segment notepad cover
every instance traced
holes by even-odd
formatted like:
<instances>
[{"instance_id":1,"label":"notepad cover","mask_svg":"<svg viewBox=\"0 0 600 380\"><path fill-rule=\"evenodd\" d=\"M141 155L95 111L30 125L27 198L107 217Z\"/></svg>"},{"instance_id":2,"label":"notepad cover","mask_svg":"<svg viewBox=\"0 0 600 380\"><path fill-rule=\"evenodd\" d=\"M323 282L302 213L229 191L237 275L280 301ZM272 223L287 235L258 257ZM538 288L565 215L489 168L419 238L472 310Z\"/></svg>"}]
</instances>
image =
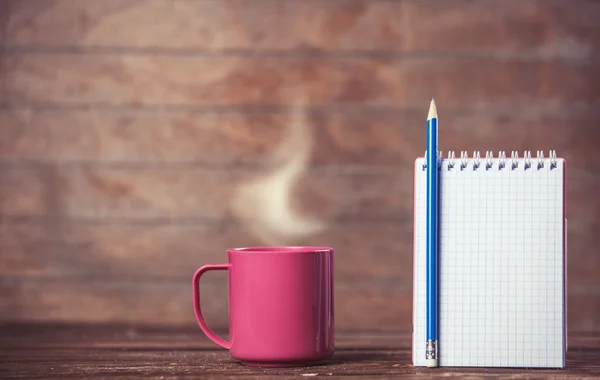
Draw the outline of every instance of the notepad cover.
<instances>
[{"instance_id":1,"label":"notepad cover","mask_svg":"<svg viewBox=\"0 0 600 380\"><path fill-rule=\"evenodd\" d=\"M439 182L439 325L439 366L508 367L564 367L566 347L566 296L565 163L563 159L477 159L441 159ZM425 366L426 286L426 175L423 157L415 160L414 283L413 316L413 365Z\"/></svg>"}]
</instances>

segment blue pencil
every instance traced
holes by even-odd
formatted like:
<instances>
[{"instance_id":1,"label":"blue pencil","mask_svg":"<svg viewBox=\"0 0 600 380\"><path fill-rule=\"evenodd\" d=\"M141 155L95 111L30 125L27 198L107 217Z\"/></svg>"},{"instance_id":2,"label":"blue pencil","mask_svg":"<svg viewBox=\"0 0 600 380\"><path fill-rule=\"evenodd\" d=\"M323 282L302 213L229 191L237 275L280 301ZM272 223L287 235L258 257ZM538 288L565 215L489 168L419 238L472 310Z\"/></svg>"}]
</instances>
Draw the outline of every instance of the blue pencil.
<instances>
[{"instance_id":1,"label":"blue pencil","mask_svg":"<svg viewBox=\"0 0 600 380\"><path fill-rule=\"evenodd\" d=\"M438 352L437 348L438 338L438 288L437 284L438 264L438 165L438 143L437 112L434 99L432 99L427 119L427 144L426 157L427 195L426 242L426 266L427 270L426 303L426 361L428 367L438 367Z\"/></svg>"}]
</instances>

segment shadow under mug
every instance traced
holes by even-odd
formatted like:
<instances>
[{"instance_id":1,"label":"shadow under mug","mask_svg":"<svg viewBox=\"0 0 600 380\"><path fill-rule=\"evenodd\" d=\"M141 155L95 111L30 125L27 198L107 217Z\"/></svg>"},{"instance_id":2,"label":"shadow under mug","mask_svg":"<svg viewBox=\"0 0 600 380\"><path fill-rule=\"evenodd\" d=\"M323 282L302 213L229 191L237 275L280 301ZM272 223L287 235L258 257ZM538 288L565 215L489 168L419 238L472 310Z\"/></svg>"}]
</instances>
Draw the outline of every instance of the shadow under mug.
<instances>
[{"instance_id":1,"label":"shadow under mug","mask_svg":"<svg viewBox=\"0 0 600 380\"><path fill-rule=\"evenodd\" d=\"M333 356L334 350L334 326L333 247L310 247L272 246L228 249L228 264L206 265L198 269L193 277L193 307L198 324L207 337L220 346L230 350L230 356L246 365L263 366L292 366L313 364ZM202 315L200 305L200 276L208 270L227 270L229 274L229 320L230 340L226 341L215 334L207 325Z\"/></svg>"}]
</instances>

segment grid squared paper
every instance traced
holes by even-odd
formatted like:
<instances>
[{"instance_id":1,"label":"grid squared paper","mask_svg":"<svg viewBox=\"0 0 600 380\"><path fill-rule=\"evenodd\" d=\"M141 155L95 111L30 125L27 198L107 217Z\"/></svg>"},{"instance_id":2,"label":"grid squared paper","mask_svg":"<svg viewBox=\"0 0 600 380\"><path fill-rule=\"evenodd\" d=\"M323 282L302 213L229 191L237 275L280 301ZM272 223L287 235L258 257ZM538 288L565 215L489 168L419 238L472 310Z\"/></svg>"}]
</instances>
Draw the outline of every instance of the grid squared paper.
<instances>
[{"instance_id":1,"label":"grid squared paper","mask_svg":"<svg viewBox=\"0 0 600 380\"><path fill-rule=\"evenodd\" d=\"M499 159L493 159L491 168L486 168L486 159L479 160L480 166L474 169L474 159L468 159L466 167L461 170L461 159L454 159L454 168L449 168L447 159L442 160L439 181L440 188L439 249L439 328L438 345L440 366L498 367L530 367L563 368L565 361L565 327L564 208L564 160L556 158L557 166L551 169L549 159L542 159L543 167L538 168L538 158L532 158L530 167L525 170L525 159L518 159L517 167L513 168L509 157L503 168L499 169ZM426 312L426 172L423 168L424 158L415 160L415 210L413 334L413 365L425 367Z\"/></svg>"}]
</instances>

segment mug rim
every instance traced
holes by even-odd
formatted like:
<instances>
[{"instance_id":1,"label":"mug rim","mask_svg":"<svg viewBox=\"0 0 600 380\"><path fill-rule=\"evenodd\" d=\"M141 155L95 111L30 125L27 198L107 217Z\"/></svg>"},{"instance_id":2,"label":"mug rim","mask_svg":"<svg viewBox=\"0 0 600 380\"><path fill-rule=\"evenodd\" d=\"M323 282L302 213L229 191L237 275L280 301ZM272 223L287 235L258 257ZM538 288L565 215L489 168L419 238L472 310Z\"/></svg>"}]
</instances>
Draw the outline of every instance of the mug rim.
<instances>
[{"instance_id":1,"label":"mug rim","mask_svg":"<svg viewBox=\"0 0 600 380\"><path fill-rule=\"evenodd\" d=\"M333 253L334 251L333 247L323 246L249 246L247 247L231 248L227 250L229 253L242 254L300 254L323 253Z\"/></svg>"}]
</instances>

